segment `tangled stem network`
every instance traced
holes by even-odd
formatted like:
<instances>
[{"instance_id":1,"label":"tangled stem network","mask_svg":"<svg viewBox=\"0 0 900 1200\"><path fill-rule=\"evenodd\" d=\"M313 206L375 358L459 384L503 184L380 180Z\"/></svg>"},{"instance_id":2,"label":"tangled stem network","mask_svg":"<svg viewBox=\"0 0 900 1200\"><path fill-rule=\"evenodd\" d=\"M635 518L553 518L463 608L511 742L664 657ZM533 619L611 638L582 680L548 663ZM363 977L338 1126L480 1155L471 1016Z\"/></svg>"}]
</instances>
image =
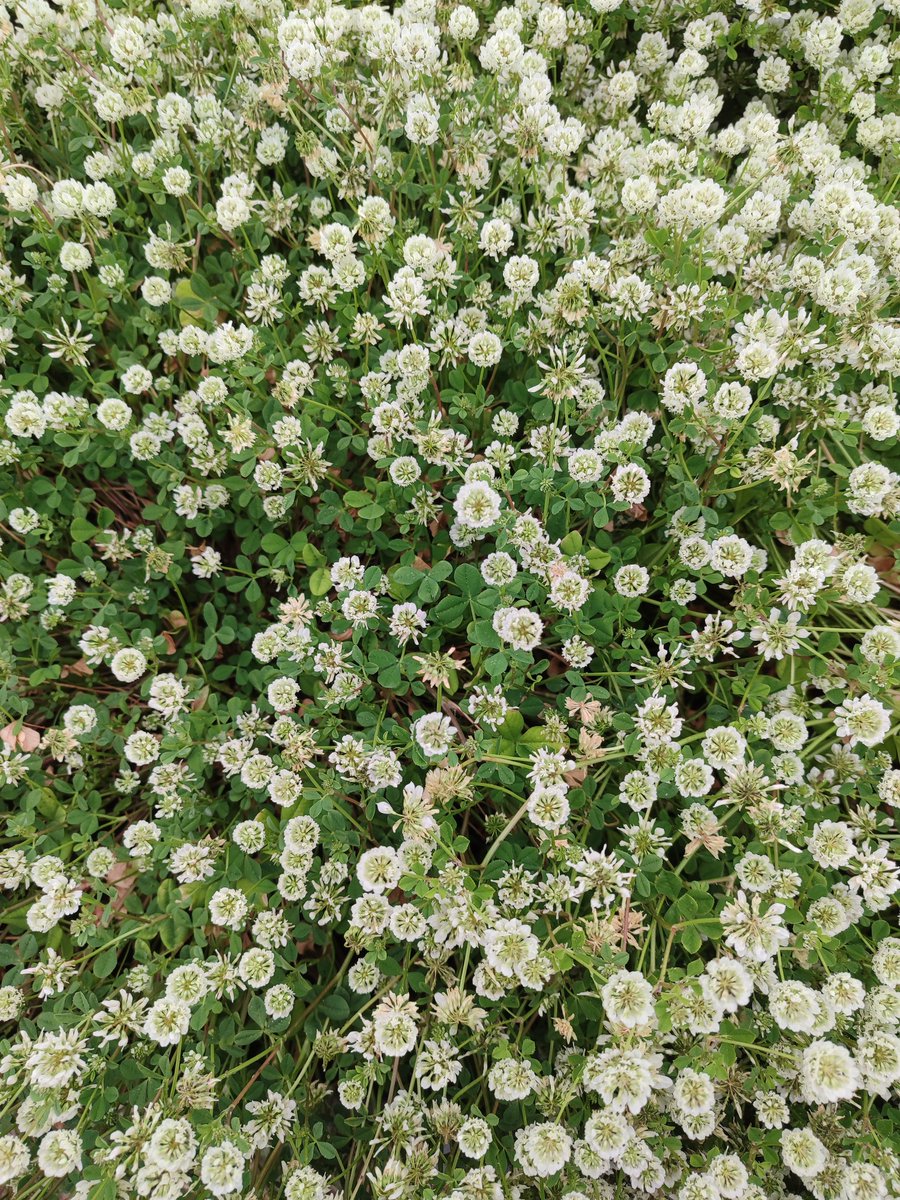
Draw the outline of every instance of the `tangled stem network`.
<instances>
[{"instance_id":1,"label":"tangled stem network","mask_svg":"<svg viewBox=\"0 0 900 1200\"><path fill-rule=\"evenodd\" d=\"M882 1200L900 1197L897 669L899 324L899 0L696 0L404 1L393 6L310 0L6 0L0 29L0 1195L23 1200Z\"/></svg>"}]
</instances>

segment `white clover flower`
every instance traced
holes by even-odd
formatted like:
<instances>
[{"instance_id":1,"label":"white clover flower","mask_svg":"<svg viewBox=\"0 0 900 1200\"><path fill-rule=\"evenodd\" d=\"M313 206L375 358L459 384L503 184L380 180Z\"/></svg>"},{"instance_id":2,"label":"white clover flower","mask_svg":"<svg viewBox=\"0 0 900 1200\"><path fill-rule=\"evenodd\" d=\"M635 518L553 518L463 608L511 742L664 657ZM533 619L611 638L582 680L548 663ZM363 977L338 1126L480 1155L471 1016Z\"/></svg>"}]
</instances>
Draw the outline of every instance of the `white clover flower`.
<instances>
[{"instance_id":1,"label":"white clover flower","mask_svg":"<svg viewBox=\"0 0 900 1200\"><path fill-rule=\"evenodd\" d=\"M487 256L496 259L504 257L513 244L513 229L509 222L501 218L495 218L488 221L482 226L479 236L479 246Z\"/></svg>"},{"instance_id":2,"label":"white clover flower","mask_svg":"<svg viewBox=\"0 0 900 1200\"><path fill-rule=\"evenodd\" d=\"M725 905L720 916L726 936L725 942L739 957L761 962L774 956L789 939L789 933L782 921L785 905L771 902L763 911L759 895L753 895L749 900L743 891L739 891L735 900Z\"/></svg>"},{"instance_id":3,"label":"white clover flower","mask_svg":"<svg viewBox=\"0 0 900 1200\"><path fill-rule=\"evenodd\" d=\"M891 727L890 712L879 702L867 694L857 697L849 698L834 709L834 720L838 736L848 739L851 746L858 745L873 746L879 744L887 735Z\"/></svg>"},{"instance_id":4,"label":"white clover flower","mask_svg":"<svg viewBox=\"0 0 900 1200\"><path fill-rule=\"evenodd\" d=\"M258 990L269 983L275 971L275 961L273 953L264 947L253 947L243 953L238 964L238 976L248 986Z\"/></svg>"},{"instance_id":5,"label":"white clover flower","mask_svg":"<svg viewBox=\"0 0 900 1200\"><path fill-rule=\"evenodd\" d=\"M209 983L201 963L193 962L176 967L166 978L166 996L171 999L181 1001L192 1007L196 1006L203 998L209 989Z\"/></svg>"},{"instance_id":6,"label":"white clover flower","mask_svg":"<svg viewBox=\"0 0 900 1200\"><path fill-rule=\"evenodd\" d=\"M142 652L132 647L127 647L116 652L110 662L110 669L117 680L126 683L133 683L144 674L148 667L147 659Z\"/></svg>"},{"instance_id":7,"label":"white clover flower","mask_svg":"<svg viewBox=\"0 0 900 1200\"><path fill-rule=\"evenodd\" d=\"M468 343L467 352L470 361L478 367L485 368L496 365L502 357L502 343L499 337L487 329L475 332Z\"/></svg>"},{"instance_id":8,"label":"white clover flower","mask_svg":"<svg viewBox=\"0 0 900 1200\"><path fill-rule=\"evenodd\" d=\"M735 535L728 535L715 539L710 545L710 566L730 578L740 578L751 568L753 548L745 539Z\"/></svg>"},{"instance_id":9,"label":"white clover flower","mask_svg":"<svg viewBox=\"0 0 900 1200\"><path fill-rule=\"evenodd\" d=\"M516 1157L526 1171L540 1178L546 1178L562 1170L570 1158L572 1149L572 1138L563 1126L551 1121L539 1124L532 1124L518 1131L516 1135Z\"/></svg>"},{"instance_id":10,"label":"white clover flower","mask_svg":"<svg viewBox=\"0 0 900 1200\"><path fill-rule=\"evenodd\" d=\"M215 1198L230 1195L240 1190L243 1184L244 1166L244 1155L234 1142L226 1140L215 1146L209 1147L203 1154L200 1164L200 1178L203 1184Z\"/></svg>"},{"instance_id":11,"label":"white clover flower","mask_svg":"<svg viewBox=\"0 0 900 1200\"><path fill-rule=\"evenodd\" d=\"M143 766L156 761L160 753L160 746L156 737L148 732L139 730L126 739L124 747L124 753L127 760L136 766Z\"/></svg>"},{"instance_id":12,"label":"white clover flower","mask_svg":"<svg viewBox=\"0 0 900 1200\"><path fill-rule=\"evenodd\" d=\"M16 1134L5 1134L0 1137L0 1183L7 1184L21 1177L29 1167L31 1156L27 1146ZM56 1158L56 1151L51 1154Z\"/></svg>"},{"instance_id":13,"label":"white clover flower","mask_svg":"<svg viewBox=\"0 0 900 1200\"><path fill-rule=\"evenodd\" d=\"M111 397L101 402L96 411L97 418L104 427L113 431L121 431L129 425L133 416L131 408L119 398Z\"/></svg>"},{"instance_id":14,"label":"white clover flower","mask_svg":"<svg viewBox=\"0 0 900 1200\"><path fill-rule=\"evenodd\" d=\"M666 408L676 414L683 412L686 407L696 405L706 395L707 381L705 374L694 362L684 362L675 364L667 370L663 383L662 401Z\"/></svg>"},{"instance_id":15,"label":"white clover flower","mask_svg":"<svg viewBox=\"0 0 900 1200\"><path fill-rule=\"evenodd\" d=\"M588 599L591 589L589 581L573 571L563 570L553 575L550 590L550 600L557 607L569 613L575 612L583 608Z\"/></svg>"},{"instance_id":16,"label":"white clover flower","mask_svg":"<svg viewBox=\"0 0 900 1200\"><path fill-rule=\"evenodd\" d=\"M652 987L640 972L620 970L616 972L601 990L601 998L606 1015L610 1021L630 1028L647 1023L652 1017L654 1012Z\"/></svg>"},{"instance_id":17,"label":"white clover flower","mask_svg":"<svg viewBox=\"0 0 900 1200\"><path fill-rule=\"evenodd\" d=\"M54 183L51 190L50 199L50 207L56 215L62 218L70 218L79 216L84 206L84 186L79 182L73 179L63 179Z\"/></svg>"},{"instance_id":18,"label":"white clover flower","mask_svg":"<svg viewBox=\"0 0 900 1200\"><path fill-rule=\"evenodd\" d=\"M680 1111L690 1116L699 1116L712 1110L715 1104L715 1089L712 1079L703 1073L688 1068L679 1072L672 1090L672 1099Z\"/></svg>"},{"instance_id":19,"label":"white clover flower","mask_svg":"<svg viewBox=\"0 0 900 1200\"><path fill-rule=\"evenodd\" d=\"M375 1043L380 1052L392 1057L402 1057L414 1048L417 1038L416 1007L406 996L394 993L376 1007L373 1017L373 1030Z\"/></svg>"},{"instance_id":20,"label":"white clover flower","mask_svg":"<svg viewBox=\"0 0 900 1200\"><path fill-rule=\"evenodd\" d=\"M862 1074L866 1089L885 1097L889 1088L896 1085L900 1077L900 1038L886 1030L872 1030L859 1038L856 1049L856 1059Z\"/></svg>"},{"instance_id":21,"label":"white clover flower","mask_svg":"<svg viewBox=\"0 0 900 1200\"><path fill-rule=\"evenodd\" d=\"M571 478L581 485L590 485L598 482L605 472L605 465L603 457L596 449L590 448L574 449L568 457L567 466Z\"/></svg>"},{"instance_id":22,"label":"white clover flower","mask_svg":"<svg viewBox=\"0 0 900 1200\"><path fill-rule=\"evenodd\" d=\"M148 304L155 308L161 307L172 298L172 288L168 281L159 276L147 276L141 286L141 295Z\"/></svg>"},{"instance_id":23,"label":"white clover flower","mask_svg":"<svg viewBox=\"0 0 900 1200\"><path fill-rule=\"evenodd\" d=\"M754 1098L754 1107L758 1118L765 1129L780 1129L788 1122L790 1110L788 1105L784 1098L776 1093L757 1092Z\"/></svg>"},{"instance_id":24,"label":"white clover flower","mask_svg":"<svg viewBox=\"0 0 900 1200\"><path fill-rule=\"evenodd\" d=\"M68 271L84 271L92 265L92 256L89 248L81 243L71 242L64 242L60 250L59 259L61 269Z\"/></svg>"},{"instance_id":25,"label":"white clover flower","mask_svg":"<svg viewBox=\"0 0 900 1200\"><path fill-rule=\"evenodd\" d=\"M832 1103L842 1099L851 1099L860 1085L859 1070L849 1050L845 1046L820 1039L811 1043L803 1052L801 1062L801 1077L803 1090L810 1103Z\"/></svg>"},{"instance_id":26,"label":"white clover flower","mask_svg":"<svg viewBox=\"0 0 900 1200\"><path fill-rule=\"evenodd\" d=\"M113 866L116 860L114 853L108 847L96 847L88 856L85 862L85 866L88 874L95 878L105 878Z\"/></svg>"},{"instance_id":27,"label":"white clover flower","mask_svg":"<svg viewBox=\"0 0 900 1200\"><path fill-rule=\"evenodd\" d=\"M165 1118L156 1126L146 1148L147 1157L154 1165L164 1170L186 1170L195 1162L197 1151L197 1138L188 1120L181 1118Z\"/></svg>"},{"instance_id":28,"label":"white clover flower","mask_svg":"<svg viewBox=\"0 0 900 1200\"><path fill-rule=\"evenodd\" d=\"M410 142L415 145L432 145L438 140L440 111L438 106L433 98L423 93L415 93L408 99L405 132Z\"/></svg>"},{"instance_id":29,"label":"white clover flower","mask_svg":"<svg viewBox=\"0 0 900 1200\"><path fill-rule=\"evenodd\" d=\"M561 650L562 656L568 664L577 670L583 670L589 665L594 656L593 648L579 636L575 635L562 643Z\"/></svg>"},{"instance_id":30,"label":"white clover flower","mask_svg":"<svg viewBox=\"0 0 900 1200\"><path fill-rule=\"evenodd\" d=\"M736 1200L746 1193L749 1178L747 1169L736 1154L730 1153L723 1153L715 1156L709 1165L707 1174L718 1194L728 1200Z\"/></svg>"},{"instance_id":31,"label":"white clover flower","mask_svg":"<svg viewBox=\"0 0 900 1200\"><path fill-rule=\"evenodd\" d=\"M46 416L41 406L37 403L36 398L28 399L26 394L20 393L19 398L15 398L4 416L4 421L9 432L18 437L40 438L45 432L47 425Z\"/></svg>"},{"instance_id":32,"label":"white clover flower","mask_svg":"<svg viewBox=\"0 0 900 1200\"><path fill-rule=\"evenodd\" d=\"M528 814L532 822L540 828L549 831L554 831L563 827L569 818L570 808L566 787L562 784L539 785L531 793L528 800Z\"/></svg>"},{"instance_id":33,"label":"white clover flower","mask_svg":"<svg viewBox=\"0 0 900 1200\"><path fill-rule=\"evenodd\" d=\"M462 525L478 530L491 528L499 520L501 509L501 499L498 493L484 482L473 482L462 485L454 502L454 512Z\"/></svg>"},{"instance_id":34,"label":"white clover flower","mask_svg":"<svg viewBox=\"0 0 900 1200\"><path fill-rule=\"evenodd\" d=\"M36 183L23 173L6 174L0 184L0 189L10 210L20 212L26 212L33 208L38 201L40 193Z\"/></svg>"},{"instance_id":35,"label":"white clover flower","mask_svg":"<svg viewBox=\"0 0 900 1200\"><path fill-rule=\"evenodd\" d=\"M488 1073L488 1086L497 1099L503 1101L514 1101L526 1099L534 1090L538 1083L538 1078L530 1064L516 1058L507 1058L492 1065Z\"/></svg>"},{"instance_id":36,"label":"white clover flower","mask_svg":"<svg viewBox=\"0 0 900 1200\"><path fill-rule=\"evenodd\" d=\"M730 726L720 726L706 731L701 744L705 758L713 768L720 769L742 762L746 753L747 747L746 739L738 730Z\"/></svg>"},{"instance_id":37,"label":"white clover flower","mask_svg":"<svg viewBox=\"0 0 900 1200\"><path fill-rule=\"evenodd\" d=\"M501 639L516 650L533 650L540 642L543 630L543 623L538 615L529 609L509 608L500 608L495 612L492 623L495 631Z\"/></svg>"},{"instance_id":38,"label":"white clover flower","mask_svg":"<svg viewBox=\"0 0 900 1200\"><path fill-rule=\"evenodd\" d=\"M732 1013L749 1003L753 990L752 978L744 965L738 959L717 958L707 964L705 973L701 980L701 985L705 994L725 1013Z\"/></svg>"},{"instance_id":39,"label":"white clover flower","mask_svg":"<svg viewBox=\"0 0 900 1200\"><path fill-rule=\"evenodd\" d=\"M397 886L402 872L402 864L397 855L396 851L389 847L377 847L362 853L356 868L358 878L364 890L378 894L390 891Z\"/></svg>"},{"instance_id":40,"label":"white clover flower","mask_svg":"<svg viewBox=\"0 0 900 1200\"><path fill-rule=\"evenodd\" d=\"M630 564L620 568L616 573L613 580L614 587L619 594L627 598L635 598L644 594L649 590L650 577L647 569L637 564Z\"/></svg>"},{"instance_id":41,"label":"white clover flower","mask_svg":"<svg viewBox=\"0 0 900 1200\"><path fill-rule=\"evenodd\" d=\"M57 1129L46 1133L41 1139L37 1152L37 1163L44 1175L51 1178L62 1178L81 1166L82 1158L82 1142L76 1131L68 1129Z\"/></svg>"},{"instance_id":42,"label":"white clover flower","mask_svg":"<svg viewBox=\"0 0 900 1200\"><path fill-rule=\"evenodd\" d=\"M461 1124L456 1136L460 1149L468 1158L479 1159L485 1155L490 1147L492 1140L492 1135L490 1127L484 1119L479 1117L470 1117Z\"/></svg>"},{"instance_id":43,"label":"white clover flower","mask_svg":"<svg viewBox=\"0 0 900 1200\"><path fill-rule=\"evenodd\" d=\"M428 757L442 757L448 752L456 736L456 732L447 716L439 713L426 714L415 721L412 731L416 742L423 753Z\"/></svg>"},{"instance_id":44,"label":"white clover flower","mask_svg":"<svg viewBox=\"0 0 900 1200\"><path fill-rule=\"evenodd\" d=\"M285 1020L292 1012L296 1002L295 994L287 984L278 984L266 991L263 998L265 1011L270 1018L277 1021Z\"/></svg>"},{"instance_id":45,"label":"white clover flower","mask_svg":"<svg viewBox=\"0 0 900 1200\"><path fill-rule=\"evenodd\" d=\"M147 1014L143 1031L145 1035L160 1046L176 1045L184 1037L188 1030L191 1013L190 1007L182 1001L162 996L152 1005Z\"/></svg>"},{"instance_id":46,"label":"white clover flower","mask_svg":"<svg viewBox=\"0 0 900 1200\"><path fill-rule=\"evenodd\" d=\"M243 892L235 888L220 888L212 896L209 901L210 918L214 924L237 930L242 928L249 910L249 904Z\"/></svg>"},{"instance_id":47,"label":"white clover flower","mask_svg":"<svg viewBox=\"0 0 900 1200\"><path fill-rule=\"evenodd\" d=\"M815 1178L824 1168L828 1160L828 1150L809 1128L786 1129L781 1136L781 1148L784 1165L804 1180Z\"/></svg>"},{"instance_id":48,"label":"white clover flower","mask_svg":"<svg viewBox=\"0 0 900 1200\"><path fill-rule=\"evenodd\" d=\"M374 593L367 590L352 590L347 594L342 603L342 612L345 618L355 627L364 627L376 617L378 600Z\"/></svg>"},{"instance_id":49,"label":"white clover flower","mask_svg":"<svg viewBox=\"0 0 900 1200\"><path fill-rule=\"evenodd\" d=\"M617 469L612 477L611 483L613 498L618 502L629 504L636 504L642 502L648 494L650 489L650 480L645 470L637 464L631 463Z\"/></svg>"}]
</instances>

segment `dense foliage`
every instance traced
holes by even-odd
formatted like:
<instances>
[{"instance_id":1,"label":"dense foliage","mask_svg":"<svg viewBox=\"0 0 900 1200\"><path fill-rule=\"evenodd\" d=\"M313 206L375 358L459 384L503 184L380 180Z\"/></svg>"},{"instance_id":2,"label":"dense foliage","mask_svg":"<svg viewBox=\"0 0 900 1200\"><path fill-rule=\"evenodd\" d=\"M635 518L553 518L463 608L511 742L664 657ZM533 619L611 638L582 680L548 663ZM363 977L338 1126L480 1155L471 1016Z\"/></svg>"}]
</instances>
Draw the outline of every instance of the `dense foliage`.
<instances>
[{"instance_id":1,"label":"dense foliage","mask_svg":"<svg viewBox=\"0 0 900 1200\"><path fill-rule=\"evenodd\" d=\"M0 1192L23 1200L250 1197L260 1200L614 1200L653 1195L689 1200L886 1200L900 1195L900 970L897 729L898 412L891 384L900 373L898 0L781 5L777 0L532 0L288 6L281 0L26 0L0 8L0 752Z\"/></svg>"}]
</instances>

